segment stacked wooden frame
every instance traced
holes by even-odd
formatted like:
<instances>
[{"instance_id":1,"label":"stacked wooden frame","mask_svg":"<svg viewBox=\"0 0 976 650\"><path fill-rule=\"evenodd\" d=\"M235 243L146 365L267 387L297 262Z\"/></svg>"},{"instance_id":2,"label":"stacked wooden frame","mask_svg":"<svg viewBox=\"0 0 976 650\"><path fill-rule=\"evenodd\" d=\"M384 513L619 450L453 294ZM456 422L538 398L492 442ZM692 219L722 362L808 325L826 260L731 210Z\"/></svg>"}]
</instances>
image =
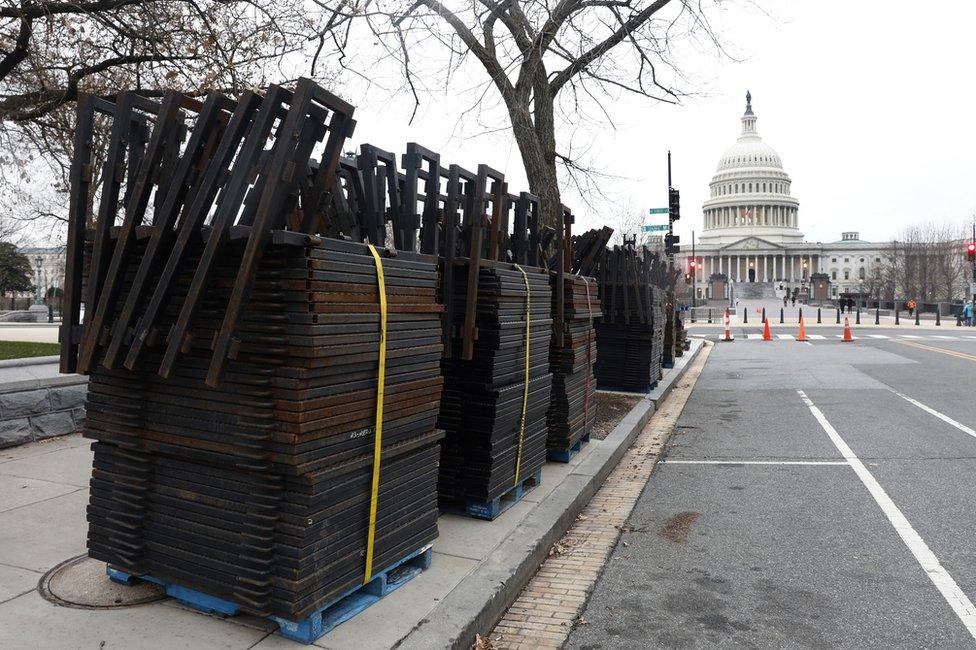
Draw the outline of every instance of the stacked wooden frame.
<instances>
[{"instance_id":1,"label":"stacked wooden frame","mask_svg":"<svg viewBox=\"0 0 976 650\"><path fill-rule=\"evenodd\" d=\"M436 257L418 250L416 221L394 220L395 241L387 242L385 205L394 197L380 180L389 169L382 160L339 161L342 145L354 126L351 106L306 79L292 91L276 86L231 100L215 92L200 102L169 92L158 102L123 92L115 104L84 96L79 102L72 184L65 319L62 328L62 370L90 373L86 436L96 440L89 512L89 553L131 576L143 575L231 602L251 613L292 621L305 620L389 567L417 554L436 537L437 495L442 338ZM97 113L113 124L107 150L94 151L92 133ZM101 191L92 188L97 161L101 159Z\"/></svg>"}]
</instances>

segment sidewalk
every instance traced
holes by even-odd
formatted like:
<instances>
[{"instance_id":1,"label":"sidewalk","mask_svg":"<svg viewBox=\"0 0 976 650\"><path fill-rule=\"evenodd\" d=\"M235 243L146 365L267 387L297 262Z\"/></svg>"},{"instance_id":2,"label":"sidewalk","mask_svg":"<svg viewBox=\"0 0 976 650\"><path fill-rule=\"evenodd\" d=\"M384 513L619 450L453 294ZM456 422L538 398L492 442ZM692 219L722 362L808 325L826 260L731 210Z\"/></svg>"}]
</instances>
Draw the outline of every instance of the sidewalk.
<instances>
[{"instance_id":1,"label":"sidewalk","mask_svg":"<svg viewBox=\"0 0 976 650\"><path fill-rule=\"evenodd\" d=\"M546 463L541 484L492 523L453 515L442 515L431 568L359 615L322 637L315 645L326 648L420 648L467 647L476 633L484 633L512 602L546 556L551 545L562 536L630 446L648 419L701 349L702 341L696 341L658 388L639 402L604 440L592 440L567 464ZM84 554L87 529L85 513L92 456L87 439L72 435L0 451L0 648L68 647L181 648L294 648L299 646L272 633L274 628L258 618L243 616L224 619L193 612L169 599L126 608L92 610L58 607L41 597L35 587L45 572L67 559Z\"/></svg>"}]
</instances>

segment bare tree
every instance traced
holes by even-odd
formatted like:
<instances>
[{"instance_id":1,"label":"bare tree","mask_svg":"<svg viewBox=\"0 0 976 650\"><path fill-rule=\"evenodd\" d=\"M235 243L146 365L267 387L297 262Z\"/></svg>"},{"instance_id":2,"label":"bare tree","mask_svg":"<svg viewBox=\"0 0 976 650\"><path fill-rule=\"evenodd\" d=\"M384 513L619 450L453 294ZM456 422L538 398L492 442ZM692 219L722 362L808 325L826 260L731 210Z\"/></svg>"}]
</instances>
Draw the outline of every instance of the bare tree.
<instances>
[{"instance_id":1,"label":"bare tree","mask_svg":"<svg viewBox=\"0 0 976 650\"><path fill-rule=\"evenodd\" d=\"M152 98L174 88L194 97L215 89L234 94L247 87L291 80L307 63L304 52L326 22L302 3L277 0L0 0L0 182L13 199L11 205L28 219L63 218L63 199L55 195L66 189L73 130L73 104L81 92L112 100L123 90L133 90ZM38 171L38 159L49 168ZM19 182L26 174L33 183ZM39 188L51 192L52 201Z\"/></svg>"},{"instance_id":2,"label":"bare tree","mask_svg":"<svg viewBox=\"0 0 976 650\"><path fill-rule=\"evenodd\" d=\"M945 223L926 222L906 228L892 244L883 259L881 272L888 299L912 298L924 302L951 301L959 297L965 279L963 239L965 234L957 227Z\"/></svg>"},{"instance_id":3,"label":"bare tree","mask_svg":"<svg viewBox=\"0 0 976 650\"><path fill-rule=\"evenodd\" d=\"M341 63L349 65L345 50L355 38L355 22L365 22L385 54L395 59L403 70L407 85L418 102L425 66L432 60L447 61L442 84L449 87L458 83L451 75L473 58L488 76L488 86L502 101L527 174L531 191L541 198L546 223L556 223L561 206L557 168L578 184L586 181L588 169L573 149L572 128L561 130L557 126L577 127L585 114L584 106L596 107L601 125L612 123L609 105L623 94L633 93L653 102L678 102L687 79L680 69L680 47L703 44L723 51L709 21L710 7L723 4L723 0L479 0L451 3L446 0L361 0L353 5L347 0L313 0L339 17L332 22L341 26L333 35Z\"/></svg>"}]
</instances>

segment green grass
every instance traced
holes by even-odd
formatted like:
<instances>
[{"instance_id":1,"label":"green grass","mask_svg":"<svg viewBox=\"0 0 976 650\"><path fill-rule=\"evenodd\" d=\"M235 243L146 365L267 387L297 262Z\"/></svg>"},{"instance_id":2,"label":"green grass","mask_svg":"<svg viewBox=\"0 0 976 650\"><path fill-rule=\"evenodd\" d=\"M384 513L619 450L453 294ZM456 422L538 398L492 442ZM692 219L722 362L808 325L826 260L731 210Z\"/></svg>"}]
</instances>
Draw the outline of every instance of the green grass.
<instances>
[{"instance_id":1,"label":"green grass","mask_svg":"<svg viewBox=\"0 0 976 650\"><path fill-rule=\"evenodd\" d=\"M51 356L59 354L60 346L58 343L27 342L16 341L0 341L0 360L17 359L22 358L46 356Z\"/></svg>"}]
</instances>

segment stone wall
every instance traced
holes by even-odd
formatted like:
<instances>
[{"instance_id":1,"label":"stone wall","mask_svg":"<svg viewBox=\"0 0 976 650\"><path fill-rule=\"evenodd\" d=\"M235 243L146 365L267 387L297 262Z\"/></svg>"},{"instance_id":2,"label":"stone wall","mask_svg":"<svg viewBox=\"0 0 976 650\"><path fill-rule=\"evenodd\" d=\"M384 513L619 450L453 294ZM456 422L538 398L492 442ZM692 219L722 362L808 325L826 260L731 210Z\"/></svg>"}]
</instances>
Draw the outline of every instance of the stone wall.
<instances>
[{"instance_id":1,"label":"stone wall","mask_svg":"<svg viewBox=\"0 0 976 650\"><path fill-rule=\"evenodd\" d=\"M6 385L0 384L0 448L9 447L46 438L68 434L82 429L85 413L84 406L87 388L87 378L78 376L64 376L36 381L27 389L21 381Z\"/></svg>"}]
</instances>

